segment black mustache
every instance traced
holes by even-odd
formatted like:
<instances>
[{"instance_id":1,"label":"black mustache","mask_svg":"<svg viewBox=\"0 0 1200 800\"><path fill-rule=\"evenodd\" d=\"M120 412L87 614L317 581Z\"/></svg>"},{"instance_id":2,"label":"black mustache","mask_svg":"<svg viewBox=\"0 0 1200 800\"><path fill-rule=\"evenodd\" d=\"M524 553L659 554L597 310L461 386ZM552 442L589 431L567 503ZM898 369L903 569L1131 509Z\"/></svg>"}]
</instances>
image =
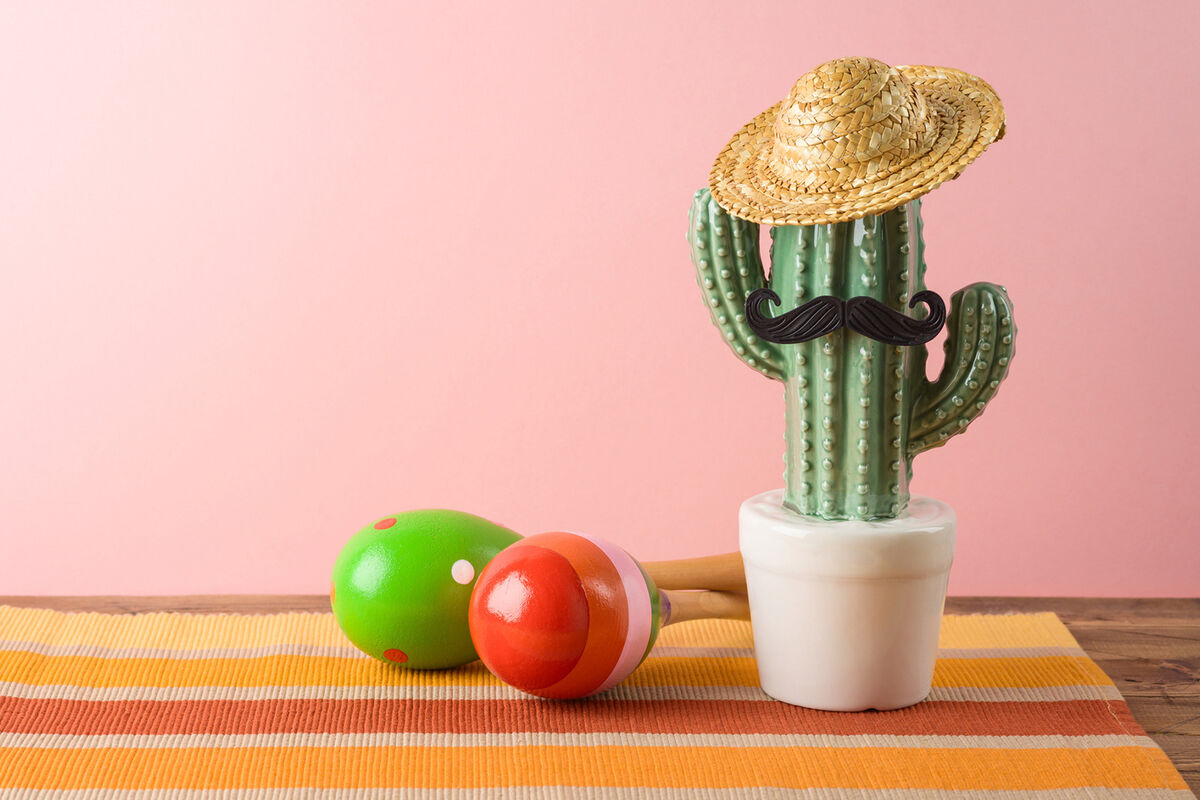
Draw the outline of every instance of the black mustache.
<instances>
[{"instance_id":1,"label":"black mustache","mask_svg":"<svg viewBox=\"0 0 1200 800\"><path fill-rule=\"evenodd\" d=\"M782 304L778 295L769 289L761 288L751 292L746 301L747 322L752 330L763 339L780 344L803 342L822 337L844 326L876 341L897 346L910 346L929 342L940 332L946 320L945 304L939 295L929 290L918 292L909 301L908 308L914 308L918 302L926 304L930 312L924 320L913 319L873 298L860 296L844 300L828 295L819 296L776 318L763 314L760 309L761 303L768 300L775 306Z\"/></svg>"}]
</instances>

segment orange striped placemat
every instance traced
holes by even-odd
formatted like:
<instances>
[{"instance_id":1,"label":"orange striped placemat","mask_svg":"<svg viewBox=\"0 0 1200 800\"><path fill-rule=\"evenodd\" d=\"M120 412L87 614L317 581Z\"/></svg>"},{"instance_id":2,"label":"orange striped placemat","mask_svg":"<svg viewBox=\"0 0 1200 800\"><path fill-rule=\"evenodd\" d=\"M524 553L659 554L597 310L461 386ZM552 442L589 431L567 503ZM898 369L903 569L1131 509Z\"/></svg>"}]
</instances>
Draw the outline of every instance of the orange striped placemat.
<instances>
[{"instance_id":1,"label":"orange striped placemat","mask_svg":"<svg viewBox=\"0 0 1200 800\"><path fill-rule=\"evenodd\" d=\"M329 614L225 615L151 614L124 616L0 607L0 797L213 798L386 797L475 798L969 798L1003 796L1059 798L1193 798L1167 757L1134 721L1115 687L1053 614L944 617L932 695L920 705L894 712L826 713L791 706L768 699L757 686L749 624L730 621L696 621L666 628L653 654L627 681L599 698L569 703L531 699L497 682L478 664L442 672L408 671L372 660L348 645Z\"/></svg>"}]
</instances>

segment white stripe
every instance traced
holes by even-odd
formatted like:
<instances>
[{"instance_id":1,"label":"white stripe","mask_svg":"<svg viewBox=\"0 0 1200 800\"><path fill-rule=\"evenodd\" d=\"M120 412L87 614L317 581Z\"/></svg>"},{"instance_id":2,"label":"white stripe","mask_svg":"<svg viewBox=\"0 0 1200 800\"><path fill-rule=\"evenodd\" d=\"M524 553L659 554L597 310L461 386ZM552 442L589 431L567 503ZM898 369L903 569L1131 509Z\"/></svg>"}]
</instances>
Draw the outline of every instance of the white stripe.
<instances>
[{"instance_id":1,"label":"white stripe","mask_svg":"<svg viewBox=\"0 0 1200 800\"><path fill-rule=\"evenodd\" d=\"M0 652L31 652L43 656L83 656L91 658L172 658L177 661L190 661L202 658L262 658L270 656L289 656L331 658L372 658L352 645L298 644L274 644L245 648L109 648L88 644L49 644L0 639ZM1033 658L1059 656L1088 657L1081 648L1061 648L1055 645L1045 648L943 648L937 651L937 658ZM653 649L651 658L754 658L754 648L710 648L703 646L660 645Z\"/></svg>"},{"instance_id":2,"label":"white stripe","mask_svg":"<svg viewBox=\"0 0 1200 800\"><path fill-rule=\"evenodd\" d=\"M672 733L668 734L599 732L589 733L534 732L506 733L428 733L406 732L342 733L190 734L116 734L94 735L64 734L0 734L0 746L11 748L62 749L141 749L310 747L315 748L432 747L610 747L803 748L986 749L1095 749L1136 746L1156 749L1156 743L1147 736L1111 735L1044 735L1022 736L767 734Z\"/></svg>"},{"instance_id":3,"label":"white stripe","mask_svg":"<svg viewBox=\"0 0 1200 800\"><path fill-rule=\"evenodd\" d=\"M0 800L204 800L804 800L1077 800L1197 800L1190 791L1146 788L1082 787L1040 790L857 789L849 788L796 789L776 787L697 788L547 786L508 786L469 789L395 788L341 789L298 788L254 789L155 789L139 790L103 789L57 790L0 789Z\"/></svg>"},{"instance_id":4,"label":"white stripe","mask_svg":"<svg viewBox=\"0 0 1200 800\"><path fill-rule=\"evenodd\" d=\"M89 645L52 645L39 642L0 640L0 651L32 653L45 656L77 656L97 658L156 658L180 660L193 660L219 658L255 658L279 656L367 659L371 657L352 646L286 644L252 647L208 648L155 648L139 647L117 648ZM943 648L938 650L938 657L959 659L980 658L1028 658L1061 656L1086 657L1085 651L1076 647L1028 647L1024 648ZM754 658L753 648L687 646L658 646L653 649L651 657L698 658Z\"/></svg>"},{"instance_id":5,"label":"white stripe","mask_svg":"<svg viewBox=\"0 0 1200 800\"><path fill-rule=\"evenodd\" d=\"M355 699L432 700L529 700L529 695L504 685L455 686L265 686L241 687L219 686L166 687L148 686L92 687L57 684L33 685L16 682L0 682L0 696L28 699L59 699L101 701L139 700L161 701L182 700L291 700L314 699L340 700ZM1048 687L934 687L928 699L955 702L1048 702L1074 700L1122 700L1116 686L1093 686L1073 685ZM756 686L641 686L617 685L604 694L603 699L636 701L647 700L725 700L766 701L771 699Z\"/></svg>"},{"instance_id":6,"label":"white stripe","mask_svg":"<svg viewBox=\"0 0 1200 800\"><path fill-rule=\"evenodd\" d=\"M1086 651L1078 647L1045 646L1045 647L995 648L938 648L937 657L945 659L1002 658L1075 657L1087 657Z\"/></svg>"}]
</instances>

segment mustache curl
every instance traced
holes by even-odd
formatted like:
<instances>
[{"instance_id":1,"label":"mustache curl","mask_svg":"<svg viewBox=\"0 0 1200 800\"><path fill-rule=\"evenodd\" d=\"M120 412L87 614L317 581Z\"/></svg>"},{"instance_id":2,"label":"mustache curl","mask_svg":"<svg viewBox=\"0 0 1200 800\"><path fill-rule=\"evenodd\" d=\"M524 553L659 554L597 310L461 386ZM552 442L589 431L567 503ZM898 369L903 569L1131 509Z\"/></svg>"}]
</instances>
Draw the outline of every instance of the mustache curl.
<instances>
[{"instance_id":1,"label":"mustache curl","mask_svg":"<svg viewBox=\"0 0 1200 800\"><path fill-rule=\"evenodd\" d=\"M930 312L923 320L911 318L870 297L858 296L844 301L830 295L816 297L790 311L775 317L762 313L762 302L768 301L775 306L782 305L779 296L770 289L761 288L751 292L746 301L746 317L750 328L763 339L780 344L799 343L822 337L844 326L875 341L898 346L911 346L929 342L940 332L946 321L945 303L935 292L927 290L916 293L908 303L910 309L923 302Z\"/></svg>"},{"instance_id":2,"label":"mustache curl","mask_svg":"<svg viewBox=\"0 0 1200 800\"><path fill-rule=\"evenodd\" d=\"M781 299L771 289L762 288L752 291L746 302L746 315L749 326L761 338L777 343L796 343L808 341L836 331L844 324L843 300L827 295L817 297L786 313L775 317L768 316L762 313L760 307L763 301L769 300L775 306L781 305Z\"/></svg>"}]
</instances>

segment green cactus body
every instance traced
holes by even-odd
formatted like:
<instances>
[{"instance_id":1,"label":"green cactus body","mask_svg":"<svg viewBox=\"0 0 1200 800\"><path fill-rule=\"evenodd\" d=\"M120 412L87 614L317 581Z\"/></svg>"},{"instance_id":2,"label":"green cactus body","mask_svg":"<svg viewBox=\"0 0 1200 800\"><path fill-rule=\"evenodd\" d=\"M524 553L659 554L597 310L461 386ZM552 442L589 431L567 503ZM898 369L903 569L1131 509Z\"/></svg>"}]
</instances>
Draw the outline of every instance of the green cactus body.
<instances>
[{"instance_id":1,"label":"green cactus body","mask_svg":"<svg viewBox=\"0 0 1200 800\"><path fill-rule=\"evenodd\" d=\"M924 316L925 309L909 310L909 298L926 288L919 199L885 213L839 224L773 227L769 285L758 252L758 225L727 215L705 189L695 194L688 233L697 276L714 322L736 354L752 367L784 384L786 405L785 504L803 514L828 519L878 519L898 516L907 504L912 458L963 430L989 402L1007 371L1015 338L1011 305L1003 288L985 282L968 286L951 297L945 366L936 382L925 378L925 346L901 347L877 342L845 327L809 342L779 345L757 337L746 322L745 297L766 285L780 297L781 305L767 313L787 311L823 294L844 299L867 295L913 317Z\"/></svg>"}]
</instances>

